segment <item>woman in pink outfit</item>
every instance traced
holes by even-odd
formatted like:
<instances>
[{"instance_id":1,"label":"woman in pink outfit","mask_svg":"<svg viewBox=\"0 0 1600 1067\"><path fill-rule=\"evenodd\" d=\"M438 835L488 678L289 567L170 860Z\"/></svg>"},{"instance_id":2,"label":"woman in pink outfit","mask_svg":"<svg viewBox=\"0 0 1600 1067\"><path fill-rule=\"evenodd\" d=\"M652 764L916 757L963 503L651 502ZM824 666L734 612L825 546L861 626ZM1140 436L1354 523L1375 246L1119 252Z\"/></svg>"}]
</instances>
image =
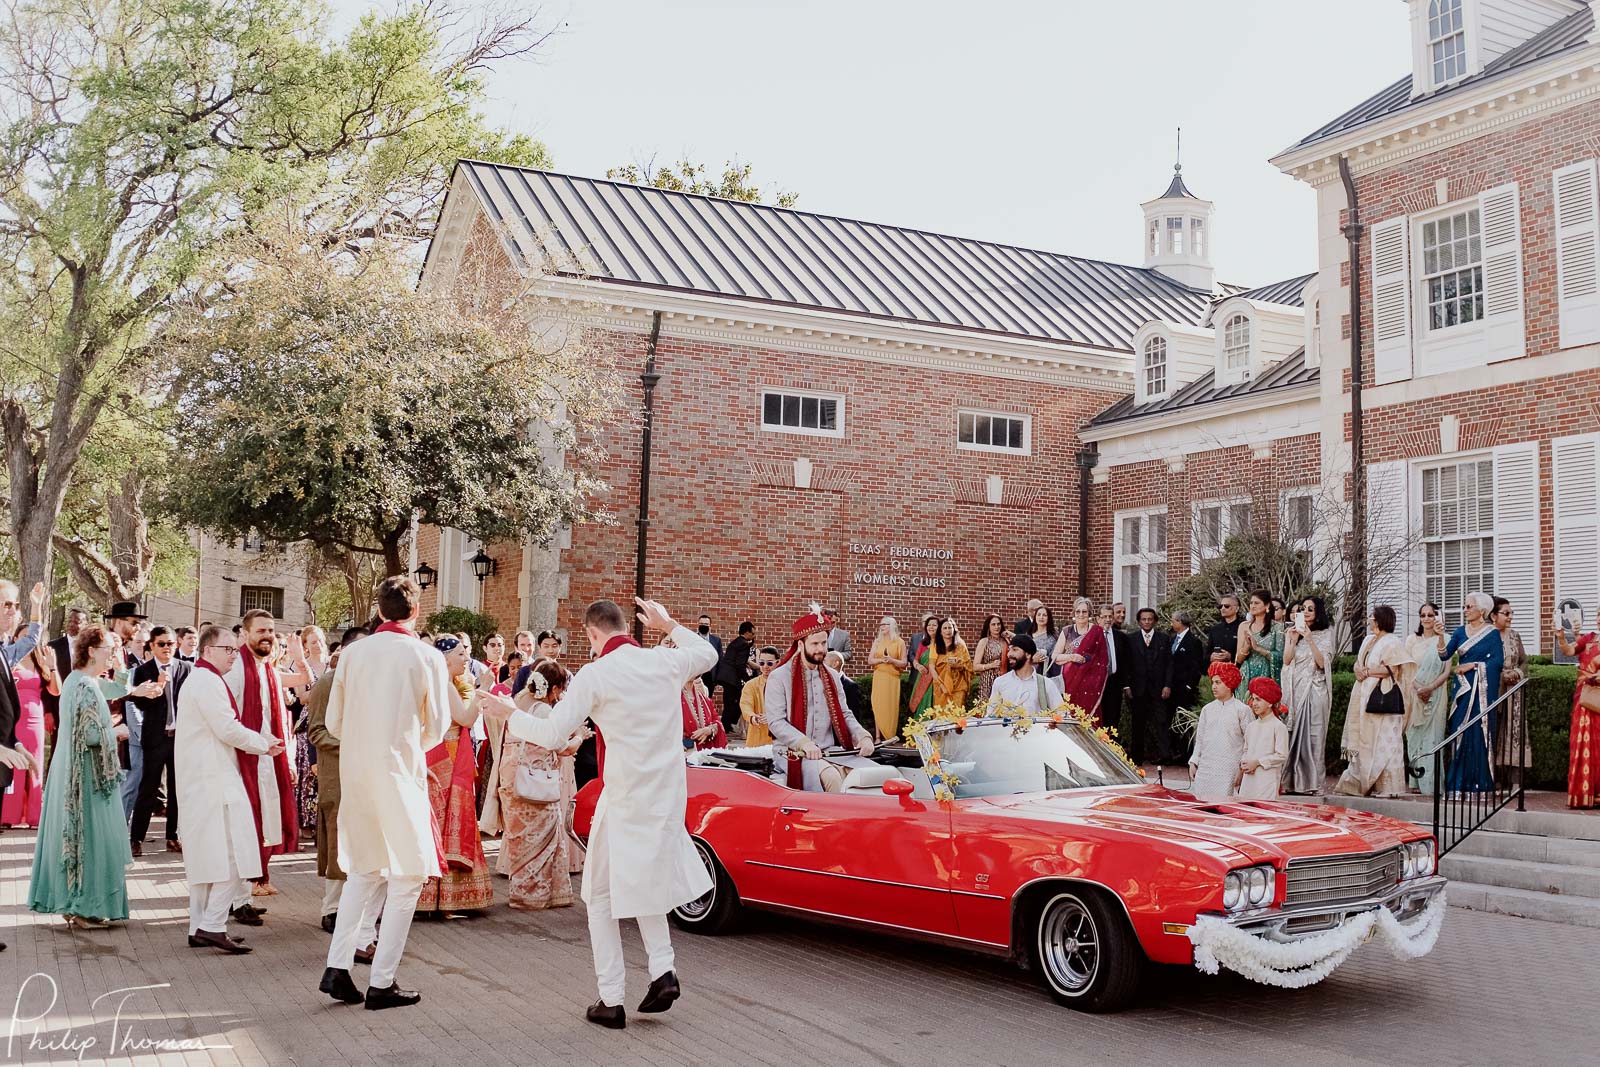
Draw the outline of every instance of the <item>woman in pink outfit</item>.
<instances>
[{"instance_id":1,"label":"woman in pink outfit","mask_svg":"<svg viewBox=\"0 0 1600 1067\"><path fill-rule=\"evenodd\" d=\"M12 669L19 700L19 715L16 725L17 744L33 754L37 767L43 768L45 732L43 701L44 691L59 697L60 681L56 671L53 652L46 646L41 646L26 657ZM42 773L38 770L14 772L12 782L0 805L0 825L38 828L40 821L42 790Z\"/></svg>"}]
</instances>

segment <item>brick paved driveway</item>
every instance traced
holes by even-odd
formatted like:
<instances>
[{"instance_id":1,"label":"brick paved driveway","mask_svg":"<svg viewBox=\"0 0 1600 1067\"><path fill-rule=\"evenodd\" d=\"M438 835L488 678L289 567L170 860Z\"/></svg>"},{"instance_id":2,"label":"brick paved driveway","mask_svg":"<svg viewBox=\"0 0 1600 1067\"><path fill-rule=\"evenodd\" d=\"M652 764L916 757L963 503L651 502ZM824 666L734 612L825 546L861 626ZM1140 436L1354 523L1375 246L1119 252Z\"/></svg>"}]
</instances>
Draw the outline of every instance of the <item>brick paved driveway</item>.
<instances>
[{"instance_id":1,"label":"brick paved driveway","mask_svg":"<svg viewBox=\"0 0 1600 1067\"><path fill-rule=\"evenodd\" d=\"M1426 959L1401 963L1370 945L1321 986L1291 993L1175 968L1152 973L1138 1007L1116 1016L1088 1016L1056 1008L1026 975L989 959L767 917L727 939L675 935L686 995L667 1016L632 1019L625 1033L599 1031L579 1018L594 992L582 905L548 914L514 913L501 904L481 919L415 925L401 979L426 994L419 1007L378 1013L336 1005L315 991L328 938L315 923L320 892L311 854L276 862L268 926L247 932L257 952L238 959L185 947L186 891L178 858L156 850L137 862L130 883L135 919L112 932L73 932L22 909L33 835L15 830L0 835L0 919L10 950L0 954L0 1062L104 1062L122 1063L148 1039L199 1039L232 1049L162 1056L159 1062L310 1064L728 1064L973 1065L1182 1063L1313 1064L1568 1064L1589 1061L1600 1046L1600 1013L1594 1010L1600 966L1600 931L1452 909L1438 948ZM110 999L92 1015L89 1000L113 989L171 983L128 996L113 1056ZM45 1021L8 1028L20 985L30 981L19 1016L41 1013L51 990L35 973L54 979L58 1004ZM627 924L631 1006L643 992L642 954ZM28 1047L37 1026L40 1040L66 1048Z\"/></svg>"}]
</instances>

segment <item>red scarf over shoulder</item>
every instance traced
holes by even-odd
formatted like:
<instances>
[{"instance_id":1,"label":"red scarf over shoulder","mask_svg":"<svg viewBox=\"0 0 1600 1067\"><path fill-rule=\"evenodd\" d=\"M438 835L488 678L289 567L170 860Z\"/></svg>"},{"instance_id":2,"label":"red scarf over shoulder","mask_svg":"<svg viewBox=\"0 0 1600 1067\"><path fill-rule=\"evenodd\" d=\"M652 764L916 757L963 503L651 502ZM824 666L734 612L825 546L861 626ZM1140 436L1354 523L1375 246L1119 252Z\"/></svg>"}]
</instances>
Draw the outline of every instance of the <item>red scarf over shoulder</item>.
<instances>
[{"instance_id":1,"label":"red scarf over shoulder","mask_svg":"<svg viewBox=\"0 0 1600 1067\"><path fill-rule=\"evenodd\" d=\"M267 856L298 852L298 821L295 815L295 794L287 752L288 734L281 690L274 677L269 678L270 708L263 708L261 697L261 672L270 668L258 662L253 652L241 647L239 654L243 677L243 705L235 703L231 690L227 690L238 721L248 729L260 733L270 713L273 734L286 748L275 757L263 757L240 750L237 755L243 785L250 802L258 833L258 843L265 839L262 830L265 816L262 810L257 760L271 758L278 792L278 817L281 827L281 843L274 846L261 845L262 877L266 876ZM226 690L226 678L215 666L202 659L197 659L197 664L223 677Z\"/></svg>"},{"instance_id":2,"label":"red scarf over shoulder","mask_svg":"<svg viewBox=\"0 0 1600 1067\"><path fill-rule=\"evenodd\" d=\"M780 665L793 663L788 714L789 723L803 735L807 735L808 710L806 702L805 672L809 665L801 654L802 641L796 641ZM836 684L826 665L818 665L816 669L823 672L823 688L828 715L833 727L836 745L849 746L853 734L849 727ZM787 771L787 785L793 789L803 789L802 761L798 755L791 754Z\"/></svg>"}]
</instances>

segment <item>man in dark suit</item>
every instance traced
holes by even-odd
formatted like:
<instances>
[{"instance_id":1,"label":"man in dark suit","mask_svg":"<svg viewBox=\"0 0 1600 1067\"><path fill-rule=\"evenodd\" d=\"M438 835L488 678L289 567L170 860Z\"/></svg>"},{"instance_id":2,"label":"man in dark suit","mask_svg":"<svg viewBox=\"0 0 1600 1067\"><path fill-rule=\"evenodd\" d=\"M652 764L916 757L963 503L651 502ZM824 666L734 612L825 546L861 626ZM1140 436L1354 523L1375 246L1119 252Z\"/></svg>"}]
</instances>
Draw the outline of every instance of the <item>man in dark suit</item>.
<instances>
[{"instance_id":1,"label":"man in dark suit","mask_svg":"<svg viewBox=\"0 0 1600 1067\"><path fill-rule=\"evenodd\" d=\"M1133 717L1130 755L1140 764L1150 761L1165 762L1172 758L1169 726L1171 717L1169 676L1171 652L1171 636L1157 627L1157 611L1145 606L1137 612L1138 631L1130 637L1129 674L1129 693Z\"/></svg>"},{"instance_id":2,"label":"man in dark suit","mask_svg":"<svg viewBox=\"0 0 1600 1067\"><path fill-rule=\"evenodd\" d=\"M1168 682L1167 717L1168 723L1178 708L1195 710L1197 705L1199 680L1208 668L1208 653L1199 636L1192 630L1189 613L1179 610L1172 614ZM1172 763L1177 766L1186 763L1187 746L1180 737L1170 732Z\"/></svg>"},{"instance_id":3,"label":"man in dark suit","mask_svg":"<svg viewBox=\"0 0 1600 1067\"><path fill-rule=\"evenodd\" d=\"M745 621L740 624L737 637L729 643L713 673L714 679L723 686L723 702L722 721L725 731L730 731L742 721L741 702L743 686L751 676L750 663L754 649L755 629L752 621Z\"/></svg>"},{"instance_id":4,"label":"man in dark suit","mask_svg":"<svg viewBox=\"0 0 1600 1067\"><path fill-rule=\"evenodd\" d=\"M1132 647L1127 632L1116 622L1115 615L1118 605L1103 605L1099 612L1098 621L1106 635L1109 659L1107 679L1101 706L1101 720L1115 729L1120 722L1124 697L1128 695L1132 683L1131 670ZM1124 620L1126 608L1122 608Z\"/></svg>"},{"instance_id":5,"label":"man in dark suit","mask_svg":"<svg viewBox=\"0 0 1600 1067\"><path fill-rule=\"evenodd\" d=\"M721 638L711 632L711 618L707 615L703 614L698 617L698 632L716 651L720 660L723 650ZM717 682L718 667L714 667L702 676L702 680L707 689L708 693L714 692Z\"/></svg>"},{"instance_id":6,"label":"man in dark suit","mask_svg":"<svg viewBox=\"0 0 1600 1067\"><path fill-rule=\"evenodd\" d=\"M1207 630L1210 658L1212 662L1234 662L1238 644L1238 629L1241 621L1239 600L1237 596L1226 594L1219 598L1217 606L1222 619Z\"/></svg>"},{"instance_id":7,"label":"man in dark suit","mask_svg":"<svg viewBox=\"0 0 1600 1067\"><path fill-rule=\"evenodd\" d=\"M166 679L161 695L146 698L129 696L128 700L136 705L142 714L141 741L144 772L137 792L130 824L130 838L133 855L141 856L143 840L158 802L163 767L166 775L166 849L180 853L178 799L176 788L173 744L179 693L191 669L190 665L176 657L177 636L163 625L152 628L148 647L150 657L135 669L132 678L133 685Z\"/></svg>"}]
</instances>

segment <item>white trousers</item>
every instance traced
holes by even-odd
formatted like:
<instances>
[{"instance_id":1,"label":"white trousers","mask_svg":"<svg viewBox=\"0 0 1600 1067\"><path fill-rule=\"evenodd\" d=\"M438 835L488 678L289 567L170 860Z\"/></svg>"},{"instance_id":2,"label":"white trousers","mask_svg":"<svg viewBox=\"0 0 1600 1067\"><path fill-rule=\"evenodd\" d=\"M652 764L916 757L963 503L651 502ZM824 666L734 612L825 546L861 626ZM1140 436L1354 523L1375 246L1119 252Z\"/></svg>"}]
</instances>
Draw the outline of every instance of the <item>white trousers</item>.
<instances>
[{"instance_id":1,"label":"white trousers","mask_svg":"<svg viewBox=\"0 0 1600 1067\"><path fill-rule=\"evenodd\" d=\"M625 999L626 974L619 920L612 915L609 885L609 859L604 848L591 851L586 855L586 884L589 890L587 905L589 929L600 1000L610 1006L622 1005ZM666 915L636 917L641 937L648 954L648 968L652 981L674 968L675 962Z\"/></svg>"},{"instance_id":2,"label":"white trousers","mask_svg":"<svg viewBox=\"0 0 1600 1067\"><path fill-rule=\"evenodd\" d=\"M426 879L419 877L387 877L377 873L351 874L347 876L340 899L334 933L327 957L327 967L348 970L353 966L355 952L371 943L370 933L380 911L386 920L377 936L377 946L369 976L369 988L386 988L392 985L403 953L417 902Z\"/></svg>"},{"instance_id":3,"label":"white trousers","mask_svg":"<svg viewBox=\"0 0 1600 1067\"><path fill-rule=\"evenodd\" d=\"M191 883L189 889L189 931L190 936L202 930L214 933L226 933L230 910L237 892L237 878L228 881L207 883Z\"/></svg>"},{"instance_id":4,"label":"white trousers","mask_svg":"<svg viewBox=\"0 0 1600 1067\"><path fill-rule=\"evenodd\" d=\"M321 909L321 914L326 915L336 913L344 884L343 880L330 879L324 879L324 885Z\"/></svg>"}]
</instances>

